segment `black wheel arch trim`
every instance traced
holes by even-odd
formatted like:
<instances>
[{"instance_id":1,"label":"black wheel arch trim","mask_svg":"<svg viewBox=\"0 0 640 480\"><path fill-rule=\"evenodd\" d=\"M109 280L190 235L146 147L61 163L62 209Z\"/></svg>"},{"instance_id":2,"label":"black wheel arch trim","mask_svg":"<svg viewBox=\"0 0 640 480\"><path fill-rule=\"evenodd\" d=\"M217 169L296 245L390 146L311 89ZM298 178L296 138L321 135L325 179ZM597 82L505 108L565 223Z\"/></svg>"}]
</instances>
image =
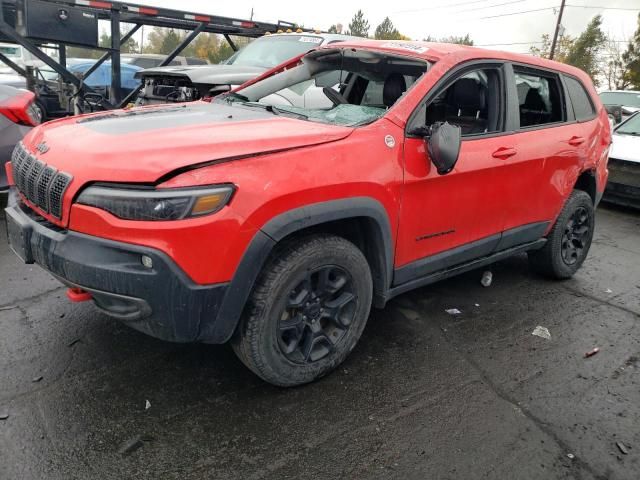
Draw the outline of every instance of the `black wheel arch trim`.
<instances>
[{"instance_id":1,"label":"black wheel arch trim","mask_svg":"<svg viewBox=\"0 0 640 480\"><path fill-rule=\"evenodd\" d=\"M288 236L307 228L341 220L364 218L370 220L373 227L373 236L368 244L382 260L377 268L372 268L375 291L375 304L382 306L390 288L393 272L393 245L391 225L385 207L377 200L370 197L353 197L345 199L333 200L311 204L284 212L270 220L257 232L247 248L224 296L217 318L203 324L199 336L202 341L209 343L223 343L229 340L235 331L246 303L257 278L275 245Z\"/></svg>"}]
</instances>

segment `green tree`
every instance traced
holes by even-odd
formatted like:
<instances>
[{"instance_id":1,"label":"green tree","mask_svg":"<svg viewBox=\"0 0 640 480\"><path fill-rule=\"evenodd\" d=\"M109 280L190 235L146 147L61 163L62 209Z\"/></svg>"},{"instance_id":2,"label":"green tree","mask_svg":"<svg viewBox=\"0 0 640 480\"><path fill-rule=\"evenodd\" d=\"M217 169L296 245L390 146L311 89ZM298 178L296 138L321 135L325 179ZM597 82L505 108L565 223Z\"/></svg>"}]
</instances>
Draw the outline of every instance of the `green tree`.
<instances>
[{"instance_id":1,"label":"green tree","mask_svg":"<svg viewBox=\"0 0 640 480\"><path fill-rule=\"evenodd\" d=\"M606 37L601 28L603 18L599 15L595 15L586 28L575 40L569 49L566 56L563 61L566 63L581 69L590 75L596 86L600 85L599 84L598 74L600 73L600 67L599 62L600 58L600 54L606 43Z\"/></svg>"},{"instance_id":2,"label":"green tree","mask_svg":"<svg viewBox=\"0 0 640 480\"><path fill-rule=\"evenodd\" d=\"M429 42L448 43L464 45L473 46L475 42L471 38L469 34L464 35L466 36L454 36L454 35L446 37L436 38L430 35L422 41Z\"/></svg>"},{"instance_id":3,"label":"green tree","mask_svg":"<svg viewBox=\"0 0 640 480\"><path fill-rule=\"evenodd\" d=\"M87 48L67 46L66 52L68 58L79 58L96 59L101 57L104 53L103 51ZM132 37L128 41L121 45L121 53L137 53L141 50L138 44ZM99 47L107 48L111 48L111 38L107 31L103 30L100 35L98 43ZM122 32L121 37L126 33L127 32Z\"/></svg>"},{"instance_id":4,"label":"green tree","mask_svg":"<svg viewBox=\"0 0 640 480\"><path fill-rule=\"evenodd\" d=\"M385 19L376 27L375 31L374 38L380 40L399 40L403 39L403 35L395 28L392 22L389 17L385 17Z\"/></svg>"},{"instance_id":5,"label":"green tree","mask_svg":"<svg viewBox=\"0 0 640 480\"><path fill-rule=\"evenodd\" d=\"M135 39L131 38L125 42L121 44L121 53L139 53L140 49L139 45ZM105 31L103 31L100 36L99 41L99 46L105 48L111 48L111 36ZM126 34L122 32L121 37Z\"/></svg>"},{"instance_id":6,"label":"green tree","mask_svg":"<svg viewBox=\"0 0 640 480\"><path fill-rule=\"evenodd\" d=\"M554 55L554 60L564 63L568 54L572 47L575 41L575 39L567 35L563 35L558 38ZM541 38L540 46L531 47L530 50L531 53L542 58L549 58L551 47L551 38L549 34L543 34Z\"/></svg>"},{"instance_id":7,"label":"green tree","mask_svg":"<svg viewBox=\"0 0 640 480\"><path fill-rule=\"evenodd\" d=\"M179 45L181 41L181 37L174 29L170 29L164 38L163 38L159 53L164 54L168 54L172 52Z\"/></svg>"},{"instance_id":8,"label":"green tree","mask_svg":"<svg viewBox=\"0 0 640 480\"><path fill-rule=\"evenodd\" d=\"M328 33L335 34L339 33L338 32L337 26L338 25L334 24L330 26L328 30Z\"/></svg>"},{"instance_id":9,"label":"green tree","mask_svg":"<svg viewBox=\"0 0 640 480\"><path fill-rule=\"evenodd\" d=\"M621 62L624 70L623 77L623 82L634 89L640 89L640 13L638 16L638 26L627 46L626 50L621 54Z\"/></svg>"},{"instance_id":10,"label":"green tree","mask_svg":"<svg viewBox=\"0 0 640 480\"><path fill-rule=\"evenodd\" d=\"M368 38L368 34L370 26L368 21L365 18L362 10L358 10L354 16L349 24L346 34L356 36Z\"/></svg>"}]
</instances>

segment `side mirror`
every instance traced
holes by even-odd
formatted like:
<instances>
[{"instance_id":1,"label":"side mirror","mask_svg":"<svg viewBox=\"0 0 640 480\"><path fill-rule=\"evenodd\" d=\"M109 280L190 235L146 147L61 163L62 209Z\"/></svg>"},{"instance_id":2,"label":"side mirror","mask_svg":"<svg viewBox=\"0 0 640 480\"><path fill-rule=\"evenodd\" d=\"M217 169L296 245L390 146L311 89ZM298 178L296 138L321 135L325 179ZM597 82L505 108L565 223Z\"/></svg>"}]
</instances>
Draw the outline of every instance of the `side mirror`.
<instances>
[{"instance_id":1,"label":"side mirror","mask_svg":"<svg viewBox=\"0 0 640 480\"><path fill-rule=\"evenodd\" d=\"M443 175L449 173L455 166L459 156L461 144L461 130L459 126L453 125L446 122L442 123L438 122L431 127L431 134L429 138L425 138L426 145L429 155L437 170L438 174Z\"/></svg>"}]
</instances>

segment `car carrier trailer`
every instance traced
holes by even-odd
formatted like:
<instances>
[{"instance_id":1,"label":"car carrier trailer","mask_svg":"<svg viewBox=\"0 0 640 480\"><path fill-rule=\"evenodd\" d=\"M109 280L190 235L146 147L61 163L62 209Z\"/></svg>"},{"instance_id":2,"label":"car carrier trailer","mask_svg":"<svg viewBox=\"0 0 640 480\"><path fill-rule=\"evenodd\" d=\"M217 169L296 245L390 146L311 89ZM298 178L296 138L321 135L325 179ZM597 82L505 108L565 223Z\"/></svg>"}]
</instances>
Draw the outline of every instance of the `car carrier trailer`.
<instances>
[{"instance_id":1,"label":"car carrier trailer","mask_svg":"<svg viewBox=\"0 0 640 480\"><path fill-rule=\"evenodd\" d=\"M82 112L87 96L102 109L119 108L126 105L138 94L135 90L122 99L121 90L121 46L145 25L191 31L170 54L166 56L161 66L169 64L202 32L222 34L234 51L238 49L230 35L257 38L269 32L297 27L293 23L282 21L270 23L155 7L120 2L96 0L3 0L0 10L0 40L20 45L60 76L61 80L73 87L69 97L77 97L76 103ZM109 100L102 98L66 67L66 45L101 50L105 52L89 70L84 73L85 79L107 60L111 62L111 94ZM110 21L111 44L109 48L103 48L98 45L98 20ZM19 74L28 77L27 87L33 89L34 78L31 72L0 53L0 59ZM44 46L58 50L58 59L40 50ZM131 24L132 28L121 37L121 23Z\"/></svg>"}]
</instances>

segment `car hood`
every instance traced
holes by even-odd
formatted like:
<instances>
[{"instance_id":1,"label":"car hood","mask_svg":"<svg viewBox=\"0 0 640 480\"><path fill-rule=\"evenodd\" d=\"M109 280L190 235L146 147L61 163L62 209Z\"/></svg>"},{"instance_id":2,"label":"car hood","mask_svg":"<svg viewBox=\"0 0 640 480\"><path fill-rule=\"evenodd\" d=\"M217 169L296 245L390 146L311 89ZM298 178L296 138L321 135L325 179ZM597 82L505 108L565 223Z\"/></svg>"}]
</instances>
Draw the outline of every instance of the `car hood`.
<instances>
[{"instance_id":1,"label":"car hood","mask_svg":"<svg viewBox=\"0 0 640 480\"><path fill-rule=\"evenodd\" d=\"M220 85L240 85L256 77L265 71L265 68L249 66L223 65L203 65L201 66L177 66L161 67L146 69L136 74L136 78L140 78L152 76L187 77L193 84Z\"/></svg>"},{"instance_id":2,"label":"car hood","mask_svg":"<svg viewBox=\"0 0 640 480\"><path fill-rule=\"evenodd\" d=\"M41 161L74 176L73 185L78 188L86 182L95 181L152 183L176 170L213 161L231 160L266 153L286 150L335 141L348 136L353 128L316 123L272 114L261 109L204 102L193 102L187 104L146 107L75 117L49 122L35 129L25 138L24 143L31 152L46 151L35 154Z\"/></svg>"},{"instance_id":3,"label":"car hood","mask_svg":"<svg viewBox=\"0 0 640 480\"><path fill-rule=\"evenodd\" d=\"M640 136L618 134L614 133L612 136L612 146L609 154L609 158L623 160L640 163Z\"/></svg>"}]
</instances>

